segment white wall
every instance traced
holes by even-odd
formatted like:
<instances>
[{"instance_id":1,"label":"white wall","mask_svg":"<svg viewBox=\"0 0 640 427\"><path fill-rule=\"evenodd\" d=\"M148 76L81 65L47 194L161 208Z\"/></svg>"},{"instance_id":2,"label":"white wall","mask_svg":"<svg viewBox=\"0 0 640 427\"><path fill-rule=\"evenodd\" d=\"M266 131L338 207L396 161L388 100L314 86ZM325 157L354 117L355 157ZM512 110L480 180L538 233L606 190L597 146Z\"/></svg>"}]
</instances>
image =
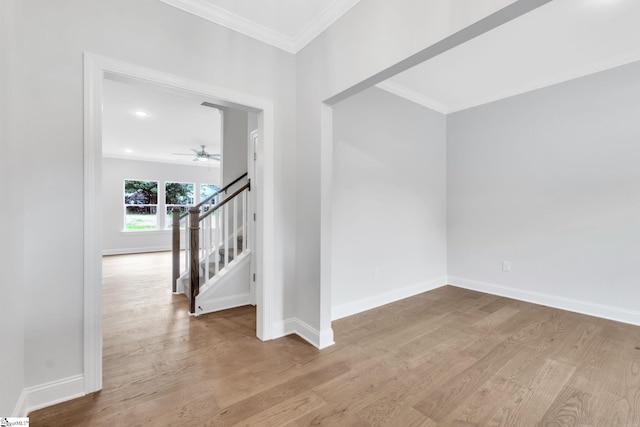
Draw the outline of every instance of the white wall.
<instances>
[{"instance_id":1,"label":"white wall","mask_svg":"<svg viewBox=\"0 0 640 427\"><path fill-rule=\"evenodd\" d=\"M333 318L342 317L446 284L446 116L405 100L376 88L371 88L334 106L333 190L332 303Z\"/></svg>"},{"instance_id":2,"label":"white wall","mask_svg":"<svg viewBox=\"0 0 640 427\"><path fill-rule=\"evenodd\" d=\"M13 159L22 157L21 145L16 137L20 118L10 101L11 97L18 96L16 84L21 75L18 53L21 48L21 40L17 38L14 17L19 7L16 3L2 1L0 5L0 191L4 203L0 215L0 282L0 338L3 348L0 354L0 415L7 416L13 415L24 387L24 314L26 310L24 274L22 270L23 256L22 230L23 224L21 215L24 201L21 170Z\"/></svg>"},{"instance_id":3,"label":"white wall","mask_svg":"<svg viewBox=\"0 0 640 427\"><path fill-rule=\"evenodd\" d=\"M249 134L253 131L258 129L259 125L258 122L258 116L256 113L250 112L248 114L248 132Z\"/></svg>"},{"instance_id":4,"label":"white wall","mask_svg":"<svg viewBox=\"0 0 640 427\"><path fill-rule=\"evenodd\" d=\"M638 257L640 245L640 62L457 113L448 116L448 164L449 236L448 267L450 282L640 324ZM511 262L511 273L502 272L502 259Z\"/></svg>"},{"instance_id":5,"label":"white wall","mask_svg":"<svg viewBox=\"0 0 640 427\"><path fill-rule=\"evenodd\" d=\"M223 153L223 169L222 186L225 186L243 174L247 172L248 156L247 152L248 146L248 112L235 109L225 108L223 111L223 141L222 145Z\"/></svg>"},{"instance_id":6,"label":"white wall","mask_svg":"<svg viewBox=\"0 0 640 427\"><path fill-rule=\"evenodd\" d=\"M25 41L18 54L24 63L22 78L9 102L28 125L19 127L15 138L36 155L10 157L16 169L29 171L24 180L25 188L38 190L37 207L47 208L47 221L42 221L31 199L25 213L25 225L19 229L24 245L24 260L40 260L24 267L24 283L28 283L24 297L30 306L25 322L25 386L35 386L80 375L83 371L83 52L89 52L274 101L275 127L276 209L275 216L281 219L273 233L278 239L291 240L295 234L294 184L284 176L294 176L295 130L295 59L292 55L178 10L155 0L87 0L83 1L3 0L3 3L20 4L24 14L11 16L16 29L16 37ZM275 320L293 316L293 259L285 259L279 252L274 268L278 275L273 299Z\"/></svg>"},{"instance_id":7,"label":"white wall","mask_svg":"<svg viewBox=\"0 0 640 427\"><path fill-rule=\"evenodd\" d=\"M360 2L329 28L297 54L297 112L296 181L297 185L296 204L296 304L298 317L325 337L330 335L331 280L324 280L321 287L321 236L321 219L324 229L330 229L329 211L321 218L321 180L330 186L330 165L322 164L323 152L321 144L321 106L323 101L393 66L397 63L433 45L447 36L512 3L526 5L540 2L529 0L490 0L479 2L440 0L401 0L390 2L386 0L369 0Z\"/></svg>"},{"instance_id":8,"label":"white wall","mask_svg":"<svg viewBox=\"0 0 640 427\"><path fill-rule=\"evenodd\" d=\"M157 231L123 232L123 183L125 179L137 179L158 181L159 185L158 203L164 199L164 183L168 181L193 183L196 197L199 197L199 185L205 183L220 185L220 172L217 162L200 162L183 165L111 158L103 158L103 174L102 178L103 190L103 254L110 254L171 250L171 231L163 229ZM165 211L159 205L158 221Z\"/></svg>"}]
</instances>

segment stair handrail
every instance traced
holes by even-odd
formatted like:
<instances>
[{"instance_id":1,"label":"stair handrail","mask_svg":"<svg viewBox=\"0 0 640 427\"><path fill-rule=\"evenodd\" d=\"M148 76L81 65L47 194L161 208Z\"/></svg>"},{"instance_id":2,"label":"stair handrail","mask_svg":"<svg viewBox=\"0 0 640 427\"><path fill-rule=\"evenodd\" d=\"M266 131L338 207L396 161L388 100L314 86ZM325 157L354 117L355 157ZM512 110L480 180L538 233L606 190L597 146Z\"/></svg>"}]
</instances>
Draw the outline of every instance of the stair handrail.
<instances>
[{"instance_id":1,"label":"stair handrail","mask_svg":"<svg viewBox=\"0 0 640 427\"><path fill-rule=\"evenodd\" d=\"M177 292L177 287L176 282L180 275L180 224L182 220L189 216L189 211L181 213L179 207L174 207L172 211L172 292ZM246 171L245 173L241 175L222 188L219 189L196 205L193 207L200 209L207 204L221 193L225 192L236 183L249 175Z\"/></svg>"},{"instance_id":2,"label":"stair handrail","mask_svg":"<svg viewBox=\"0 0 640 427\"><path fill-rule=\"evenodd\" d=\"M200 208L194 206L189 209L189 240L190 250L189 267L190 293L189 297L190 303L189 313L196 313L196 298L199 293L200 285L200 276L199 267L200 259L199 255L200 245L200 224L208 217L231 201L236 199L239 195L245 193L245 191L250 191L251 181L249 178L247 182L222 201L217 203L203 214L200 216ZM208 273L208 260L205 263L205 278ZM224 240L226 241L227 232L225 225ZM225 256L228 257L228 251ZM227 262L225 260L225 269ZM217 266L215 271L218 272Z\"/></svg>"},{"instance_id":3,"label":"stair handrail","mask_svg":"<svg viewBox=\"0 0 640 427\"><path fill-rule=\"evenodd\" d=\"M207 204L213 199L221 193L226 192L228 189L248 175L248 173L244 173L222 188L216 191L205 199L201 201L201 202L193 206L199 209L203 206ZM187 212L180 214L180 220L186 217L190 214Z\"/></svg>"},{"instance_id":4,"label":"stair handrail","mask_svg":"<svg viewBox=\"0 0 640 427\"><path fill-rule=\"evenodd\" d=\"M222 201L217 203L203 214L198 217L198 222L202 222L205 218L213 213L232 200L246 189L249 191L251 190L251 180L249 179L247 183L242 186ZM195 210L198 208L194 207L190 208L190 212L193 208Z\"/></svg>"}]
</instances>

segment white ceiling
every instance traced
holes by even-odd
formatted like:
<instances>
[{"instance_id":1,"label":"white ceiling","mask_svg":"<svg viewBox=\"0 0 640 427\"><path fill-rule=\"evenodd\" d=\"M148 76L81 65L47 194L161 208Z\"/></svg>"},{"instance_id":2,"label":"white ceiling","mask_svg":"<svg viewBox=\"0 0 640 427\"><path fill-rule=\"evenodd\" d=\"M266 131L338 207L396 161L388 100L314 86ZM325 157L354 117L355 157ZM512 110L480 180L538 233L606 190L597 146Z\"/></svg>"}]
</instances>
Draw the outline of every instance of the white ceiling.
<instances>
[{"instance_id":1,"label":"white ceiling","mask_svg":"<svg viewBox=\"0 0 640 427\"><path fill-rule=\"evenodd\" d=\"M103 156L184 164L192 164L195 156L184 156L171 154L176 153L192 154L191 149L200 149L200 145L205 145L207 153L214 154L220 153L221 136L222 128L220 111L214 108L201 106L202 100L166 91L159 87L132 84L106 79L104 83L103 110L103 137L102 146ZM140 111L147 113L145 118L135 114ZM200 164L219 163L212 160L207 162L197 162Z\"/></svg>"},{"instance_id":2,"label":"white ceiling","mask_svg":"<svg viewBox=\"0 0 640 427\"><path fill-rule=\"evenodd\" d=\"M289 52L296 53L356 4L360 0L158 0L160 1L211 21Z\"/></svg>"},{"instance_id":3,"label":"white ceiling","mask_svg":"<svg viewBox=\"0 0 640 427\"><path fill-rule=\"evenodd\" d=\"M377 86L443 113L450 113L628 63L640 60L640 0L554 0L548 4L392 78ZM103 155L185 163L192 161L189 157L173 156L173 152L187 152L205 144L209 153L220 153L220 116L216 109L200 106L201 101L152 88L107 80L105 86ZM314 37L359 0L167 0L160 0L236 30L258 29L249 35L271 44L294 51ZM151 116L142 119L134 115L137 110L147 111Z\"/></svg>"},{"instance_id":4,"label":"white ceiling","mask_svg":"<svg viewBox=\"0 0 640 427\"><path fill-rule=\"evenodd\" d=\"M640 60L640 0L555 0L521 17L390 79L378 86L444 113L457 111L621 65Z\"/></svg>"},{"instance_id":5,"label":"white ceiling","mask_svg":"<svg viewBox=\"0 0 640 427\"><path fill-rule=\"evenodd\" d=\"M377 86L444 113L454 112L628 63L640 60L640 0L555 0L517 19L394 77ZM159 0L278 47L295 53L356 4L360 0Z\"/></svg>"}]
</instances>

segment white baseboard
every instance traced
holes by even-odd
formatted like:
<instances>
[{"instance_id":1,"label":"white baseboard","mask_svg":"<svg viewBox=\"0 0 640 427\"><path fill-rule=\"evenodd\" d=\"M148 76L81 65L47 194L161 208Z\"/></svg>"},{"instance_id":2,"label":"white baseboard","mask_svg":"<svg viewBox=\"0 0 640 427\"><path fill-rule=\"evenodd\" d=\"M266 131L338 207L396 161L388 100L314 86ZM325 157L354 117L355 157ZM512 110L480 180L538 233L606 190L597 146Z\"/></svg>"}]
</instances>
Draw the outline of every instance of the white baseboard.
<instances>
[{"instance_id":1,"label":"white baseboard","mask_svg":"<svg viewBox=\"0 0 640 427\"><path fill-rule=\"evenodd\" d=\"M596 303L568 298L532 291L525 290L489 283L457 277L448 276L448 282L453 286L533 303L587 315L635 325L640 325L640 312L625 309L617 307L608 306Z\"/></svg>"},{"instance_id":2,"label":"white baseboard","mask_svg":"<svg viewBox=\"0 0 640 427\"><path fill-rule=\"evenodd\" d=\"M443 286L447 284L447 278L445 276L434 279L380 294L369 296L365 298L337 306L332 308L332 320L335 320L375 308L403 299L417 295Z\"/></svg>"},{"instance_id":3,"label":"white baseboard","mask_svg":"<svg viewBox=\"0 0 640 427\"><path fill-rule=\"evenodd\" d=\"M171 251L172 247L169 245L167 246L159 246L149 247L131 248L109 249L103 249L102 255L117 255L128 254L141 253L160 252Z\"/></svg>"},{"instance_id":4,"label":"white baseboard","mask_svg":"<svg viewBox=\"0 0 640 427\"><path fill-rule=\"evenodd\" d=\"M290 318L280 321L274 322L272 330L273 330L273 338L275 339L283 337L292 334L296 333L296 326L297 318Z\"/></svg>"},{"instance_id":5,"label":"white baseboard","mask_svg":"<svg viewBox=\"0 0 640 427\"><path fill-rule=\"evenodd\" d=\"M300 319L294 318L290 318L279 322L275 322L273 326L273 335L274 339L286 336L294 333L320 350L334 344L333 337L333 331L330 327L328 330L320 331L317 330Z\"/></svg>"},{"instance_id":6,"label":"white baseboard","mask_svg":"<svg viewBox=\"0 0 640 427\"><path fill-rule=\"evenodd\" d=\"M11 416L14 417L27 417L29 410L28 411L27 400L27 392L25 388L22 392Z\"/></svg>"},{"instance_id":7,"label":"white baseboard","mask_svg":"<svg viewBox=\"0 0 640 427\"><path fill-rule=\"evenodd\" d=\"M251 296L248 292L244 294L234 295L225 297L217 298L197 303L196 312L195 316L199 315L228 309L248 305L251 303Z\"/></svg>"},{"instance_id":8,"label":"white baseboard","mask_svg":"<svg viewBox=\"0 0 640 427\"><path fill-rule=\"evenodd\" d=\"M339 306L332 309L332 320L348 316L422 293L431 290L444 286L447 283L446 276L391 291L381 294L372 296ZM322 331L319 331L298 318L293 317L279 322L275 322L273 328L274 334L274 338L277 338L292 334L296 334L311 344L320 349L325 348L334 344L334 337L332 327Z\"/></svg>"},{"instance_id":9,"label":"white baseboard","mask_svg":"<svg viewBox=\"0 0 640 427\"><path fill-rule=\"evenodd\" d=\"M323 349L327 347L331 346L335 344L334 339L333 328L329 328L324 330L320 331L319 336L319 345L317 346L319 349Z\"/></svg>"},{"instance_id":10,"label":"white baseboard","mask_svg":"<svg viewBox=\"0 0 640 427\"><path fill-rule=\"evenodd\" d=\"M22 403L19 402L21 408L16 407L16 410L22 411L18 416L26 417L29 412L81 397L85 396L85 384L83 374L35 386L25 388L20 399Z\"/></svg>"}]
</instances>

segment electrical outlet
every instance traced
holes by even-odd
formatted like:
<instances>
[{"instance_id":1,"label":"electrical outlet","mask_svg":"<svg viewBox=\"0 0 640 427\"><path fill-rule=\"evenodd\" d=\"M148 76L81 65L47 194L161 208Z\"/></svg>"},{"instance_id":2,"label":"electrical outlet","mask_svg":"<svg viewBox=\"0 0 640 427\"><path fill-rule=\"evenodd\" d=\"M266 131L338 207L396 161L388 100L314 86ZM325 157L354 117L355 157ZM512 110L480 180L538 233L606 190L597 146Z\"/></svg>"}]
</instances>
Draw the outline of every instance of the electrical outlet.
<instances>
[{"instance_id":1,"label":"electrical outlet","mask_svg":"<svg viewBox=\"0 0 640 427\"><path fill-rule=\"evenodd\" d=\"M502 264L502 268L503 272L510 272L511 270L511 263L508 261L504 261L503 259Z\"/></svg>"}]
</instances>

